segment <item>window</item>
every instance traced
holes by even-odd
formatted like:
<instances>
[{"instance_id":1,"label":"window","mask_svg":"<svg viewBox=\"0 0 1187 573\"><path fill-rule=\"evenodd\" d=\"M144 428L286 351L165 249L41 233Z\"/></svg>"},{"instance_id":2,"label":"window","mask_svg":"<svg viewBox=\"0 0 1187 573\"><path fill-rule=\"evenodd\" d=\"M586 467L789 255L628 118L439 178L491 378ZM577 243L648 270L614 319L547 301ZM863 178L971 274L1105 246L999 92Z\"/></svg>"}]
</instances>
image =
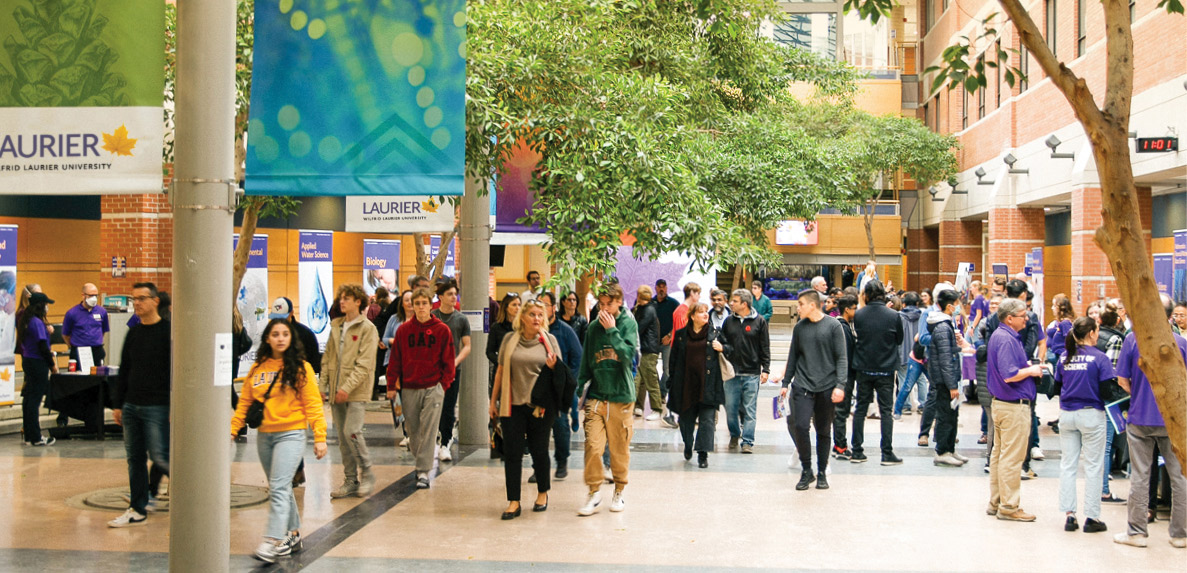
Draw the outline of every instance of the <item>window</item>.
<instances>
[{"instance_id":1,"label":"window","mask_svg":"<svg viewBox=\"0 0 1187 573\"><path fill-rule=\"evenodd\" d=\"M949 0L942 0L942 11L946 11L948 9L949 5Z\"/></svg>"},{"instance_id":2,"label":"window","mask_svg":"<svg viewBox=\"0 0 1187 573\"><path fill-rule=\"evenodd\" d=\"M1021 76L1018 81L1019 89L1020 94L1028 89L1029 81L1029 51L1024 45L1020 50L1019 59L1019 71L1021 72Z\"/></svg>"},{"instance_id":3,"label":"window","mask_svg":"<svg viewBox=\"0 0 1187 573\"><path fill-rule=\"evenodd\" d=\"M930 31L934 24L934 0L924 0L923 4L924 16L923 20L924 22L924 32L925 34Z\"/></svg>"},{"instance_id":4,"label":"window","mask_svg":"<svg viewBox=\"0 0 1187 573\"><path fill-rule=\"evenodd\" d=\"M1085 53L1087 44L1086 39L1087 39L1086 20L1085 16L1086 10L1086 0L1077 0L1076 28L1077 38L1077 44L1076 57L1080 57Z\"/></svg>"},{"instance_id":5,"label":"window","mask_svg":"<svg viewBox=\"0 0 1187 573\"><path fill-rule=\"evenodd\" d=\"M923 105L924 122L927 127L935 132L935 127L932 122L930 101Z\"/></svg>"},{"instance_id":6,"label":"window","mask_svg":"<svg viewBox=\"0 0 1187 573\"><path fill-rule=\"evenodd\" d=\"M1002 78L1001 66L1005 64L998 58L998 64L995 68L995 109L999 108L1001 104ZM995 58L1001 51L1001 42L999 40L995 42Z\"/></svg>"},{"instance_id":7,"label":"window","mask_svg":"<svg viewBox=\"0 0 1187 573\"><path fill-rule=\"evenodd\" d=\"M960 90L962 95L961 118L962 129L967 129L969 122L969 92L963 85L958 88Z\"/></svg>"},{"instance_id":8,"label":"window","mask_svg":"<svg viewBox=\"0 0 1187 573\"><path fill-rule=\"evenodd\" d=\"M837 28L836 13L804 13L800 14L789 14L786 22L775 29L774 36L774 41L793 47L808 50L831 59L837 58Z\"/></svg>"},{"instance_id":9,"label":"window","mask_svg":"<svg viewBox=\"0 0 1187 573\"><path fill-rule=\"evenodd\" d=\"M981 87L977 90L978 110L978 119L984 118L986 113L986 95L987 87ZM984 70L985 57L981 56L978 60L977 68Z\"/></svg>"},{"instance_id":10,"label":"window","mask_svg":"<svg viewBox=\"0 0 1187 573\"><path fill-rule=\"evenodd\" d=\"M1046 41L1053 54L1057 54L1056 48L1057 44L1056 32L1057 14L1057 5L1056 0L1046 0Z\"/></svg>"}]
</instances>

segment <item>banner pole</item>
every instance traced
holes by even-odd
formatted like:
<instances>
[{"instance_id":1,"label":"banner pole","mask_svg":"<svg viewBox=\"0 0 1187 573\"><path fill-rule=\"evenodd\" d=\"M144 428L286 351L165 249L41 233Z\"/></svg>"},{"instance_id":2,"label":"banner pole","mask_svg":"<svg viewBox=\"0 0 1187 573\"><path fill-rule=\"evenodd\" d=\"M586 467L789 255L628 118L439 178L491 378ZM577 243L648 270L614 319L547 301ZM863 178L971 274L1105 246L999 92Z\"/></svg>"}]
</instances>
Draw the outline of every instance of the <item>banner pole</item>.
<instances>
[{"instance_id":1,"label":"banner pole","mask_svg":"<svg viewBox=\"0 0 1187 573\"><path fill-rule=\"evenodd\" d=\"M490 228L489 197L478 195L485 182L467 176L461 207L461 222L459 232L460 286L463 311L481 311L489 307ZM471 329L471 353L462 366L459 393L459 443L468 446L488 445L489 398L488 377L488 360L484 352L488 336L480 329Z\"/></svg>"},{"instance_id":2,"label":"banner pole","mask_svg":"<svg viewBox=\"0 0 1187 573\"><path fill-rule=\"evenodd\" d=\"M169 566L172 572L224 572L229 570L230 457L230 390L229 367L231 358L230 339L231 325L232 230L236 185L233 149L234 133L236 0L178 1L177 31L176 156L173 197L174 235L173 247L174 299L172 343L171 476ZM217 348L216 338L224 342L222 351Z\"/></svg>"}]
</instances>

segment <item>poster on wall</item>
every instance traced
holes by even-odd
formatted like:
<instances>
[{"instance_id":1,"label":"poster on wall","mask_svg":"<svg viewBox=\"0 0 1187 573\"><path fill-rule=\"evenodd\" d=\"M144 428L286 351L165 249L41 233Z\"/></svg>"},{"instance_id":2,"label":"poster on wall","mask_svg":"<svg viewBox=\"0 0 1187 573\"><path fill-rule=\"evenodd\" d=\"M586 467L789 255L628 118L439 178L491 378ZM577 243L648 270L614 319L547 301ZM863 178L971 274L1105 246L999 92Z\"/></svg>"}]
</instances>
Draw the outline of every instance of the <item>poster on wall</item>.
<instances>
[{"instance_id":1,"label":"poster on wall","mask_svg":"<svg viewBox=\"0 0 1187 573\"><path fill-rule=\"evenodd\" d=\"M454 230L455 208L450 201L437 196L347 196L345 203L346 207L345 228L346 232L373 233L435 233L448 232Z\"/></svg>"},{"instance_id":2,"label":"poster on wall","mask_svg":"<svg viewBox=\"0 0 1187 573\"><path fill-rule=\"evenodd\" d=\"M456 277L456 238L449 243L442 274L446 276ZM430 261L436 257L441 247L441 236L432 236L430 240L430 246L428 256Z\"/></svg>"},{"instance_id":3,"label":"poster on wall","mask_svg":"<svg viewBox=\"0 0 1187 573\"><path fill-rule=\"evenodd\" d=\"M818 245L818 223L795 220L787 220L781 222L776 229L776 245Z\"/></svg>"},{"instance_id":4,"label":"poster on wall","mask_svg":"<svg viewBox=\"0 0 1187 573\"><path fill-rule=\"evenodd\" d=\"M1173 259L1173 291L1172 298L1178 301L1183 300L1187 300L1187 229L1182 230L1175 230L1173 233L1173 242L1174 246Z\"/></svg>"},{"instance_id":5,"label":"poster on wall","mask_svg":"<svg viewBox=\"0 0 1187 573\"><path fill-rule=\"evenodd\" d=\"M1045 324L1045 311L1049 305L1045 303L1044 287L1045 279L1043 253L1043 248L1034 248L1028 257L1029 263L1031 290L1034 294L1034 298L1031 304L1031 310L1037 314L1040 326Z\"/></svg>"},{"instance_id":6,"label":"poster on wall","mask_svg":"<svg viewBox=\"0 0 1187 573\"><path fill-rule=\"evenodd\" d=\"M5 49L0 52L0 137L0 189L9 194L59 194L162 193L162 149L164 137L165 3L158 0L6 0L0 9L0 33Z\"/></svg>"},{"instance_id":7,"label":"poster on wall","mask_svg":"<svg viewBox=\"0 0 1187 573\"><path fill-rule=\"evenodd\" d=\"M702 289L701 300L708 301L708 291L716 285L716 269L702 271L696 268L691 258L677 253L665 253L657 259L636 259L631 246L619 246L617 256L616 275L624 292L624 305L627 309L633 306L637 296L637 288L642 285L648 285L654 290L656 280L663 278L668 284L669 296L679 302L683 302L683 286L690 282L696 282Z\"/></svg>"},{"instance_id":8,"label":"poster on wall","mask_svg":"<svg viewBox=\"0 0 1187 573\"><path fill-rule=\"evenodd\" d=\"M397 240L364 240L363 249L364 258L363 285L366 292L369 296L374 295L377 288L383 287L390 293L397 295L401 292L398 273L401 253L401 242Z\"/></svg>"},{"instance_id":9,"label":"poster on wall","mask_svg":"<svg viewBox=\"0 0 1187 573\"><path fill-rule=\"evenodd\" d=\"M298 268L299 302L299 320L314 332L319 342L319 351L323 352L330 332L329 325L329 307L334 298L333 281L333 233L329 231L311 231L301 230L299 234Z\"/></svg>"},{"instance_id":10,"label":"poster on wall","mask_svg":"<svg viewBox=\"0 0 1187 573\"><path fill-rule=\"evenodd\" d=\"M0 311L0 374L0 406L13 404L15 400L15 313L17 302L15 293L17 282L17 245L18 227L14 225L0 225Z\"/></svg>"},{"instance_id":11,"label":"poster on wall","mask_svg":"<svg viewBox=\"0 0 1187 573\"><path fill-rule=\"evenodd\" d=\"M1174 284L1174 261L1172 253L1160 253L1153 255L1153 268L1154 276L1159 292L1168 296L1172 296Z\"/></svg>"},{"instance_id":12,"label":"poster on wall","mask_svg":"<svg viewBox=\"0 0 1187 573\"><path fill-rule=\"evenodd\" d=\"M268 314L271 301L268 295L268 236L260 234L253 237L245 272L236 297L236 303L243 321L243 327L252 340L252 349L241 356L239 372L244 375L250 368L255 359L262 333L268 322ZM237 248L240 236L235 234L233 240L233 248Z\"/></svg>"}]
</instances>

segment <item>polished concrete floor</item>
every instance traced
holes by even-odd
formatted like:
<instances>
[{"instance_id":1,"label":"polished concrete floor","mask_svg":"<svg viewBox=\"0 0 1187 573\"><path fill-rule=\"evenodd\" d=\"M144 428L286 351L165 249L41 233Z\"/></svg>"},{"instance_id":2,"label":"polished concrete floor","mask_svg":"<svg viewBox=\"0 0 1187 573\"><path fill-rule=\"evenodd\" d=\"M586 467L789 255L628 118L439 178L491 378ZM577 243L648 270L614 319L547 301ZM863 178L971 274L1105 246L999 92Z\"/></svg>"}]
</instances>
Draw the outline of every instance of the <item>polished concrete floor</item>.
<instances>
[{"instance_id":1,"label":"polished concrete floor","mask_svg":"<svg viewBox=\"0 0 1187 573\"><path fill-rule=\"evenodd\" d=\"M1039 517L1035 523L1002 522L984 514L989 480L982 470L978 406L962 407L959 450L974 460L961 469L934 467L931 450L915 445L919 416L905 417L895 425L894 444L906 463L896 467L833 461L829 491L794 491L798 470L788 466L794 449L783 422L771 419L769 405L777 387L762 387L755 454L728 453L724 415L718 422L716 448L705 470L683 460L677 431L636 419L626 511L577 517L586 489L581 480L581 444L575 444L569 479L554 483L547 513L526 512L509 523L498 519L506 505L502 467L483 449L462 448L452 463L442 463L431 490L414 489L410 455L400 447L388 413L369 412L367 430L379 480L370 499L329 500L328 493L342 479L337 447L321 462L307 452L308 484L299 490L305 551L276 564L279 570L338 571L669 570L744 569L886 571L1187 571L1187 553L1168 545L1166 520L1151 526L1150 548L1138 549L1113 544L1112 533L1124 529L1125 505L1105 505L1103 519L1111 529L1105 534L1065 533L1058 503L1059 438L1044 425L1041 432L1047 459L1033 463L1040 478L1022 483L1022 506ZM0 441L0 504L10 509L0 521L0 571L153 571L167 569L169 515L153 513L143 527L110 530L104 524L117 513L71 508L65 500L86 491L127 484L122 441L62 441L48 448L23 447L15 435ZM266 523L267 505L231 512L231 570L254 570L259 564L249 557ZM233 446L232 481L246 485L266 485L252 442ZM878 443L878 421L866 421L867 444ZM1039 411L1045 421L1057 416L1056 403L1042 402ZM1128 481L1114 480L1113 491L1128 498ZM525 482L523 498L530 505L536 489Z\"/></svg>"}]
</instances>

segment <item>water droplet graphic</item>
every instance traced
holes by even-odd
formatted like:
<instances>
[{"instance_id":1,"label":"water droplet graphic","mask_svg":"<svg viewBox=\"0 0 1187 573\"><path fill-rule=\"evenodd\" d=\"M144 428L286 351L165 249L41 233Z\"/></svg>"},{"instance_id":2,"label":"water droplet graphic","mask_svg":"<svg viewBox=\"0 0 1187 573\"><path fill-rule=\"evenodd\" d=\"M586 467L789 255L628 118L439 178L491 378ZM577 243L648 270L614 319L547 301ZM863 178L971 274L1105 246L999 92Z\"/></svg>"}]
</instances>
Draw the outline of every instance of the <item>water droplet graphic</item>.
<instances>
[{"instance_id":1,"label":"water droplet graphic","mask_svg":"<svg viewBox=\"0 0 1187 573\"><path fill-rule=\"evenodd\" d=\"M312 331L316 333L322 332L329 324L328 308L327 303L321 283L320 276L320 268L315 272L315 278L312 291L310 293L310 302L307 312L307 324Z\"/></svg>"}]
</instances>

